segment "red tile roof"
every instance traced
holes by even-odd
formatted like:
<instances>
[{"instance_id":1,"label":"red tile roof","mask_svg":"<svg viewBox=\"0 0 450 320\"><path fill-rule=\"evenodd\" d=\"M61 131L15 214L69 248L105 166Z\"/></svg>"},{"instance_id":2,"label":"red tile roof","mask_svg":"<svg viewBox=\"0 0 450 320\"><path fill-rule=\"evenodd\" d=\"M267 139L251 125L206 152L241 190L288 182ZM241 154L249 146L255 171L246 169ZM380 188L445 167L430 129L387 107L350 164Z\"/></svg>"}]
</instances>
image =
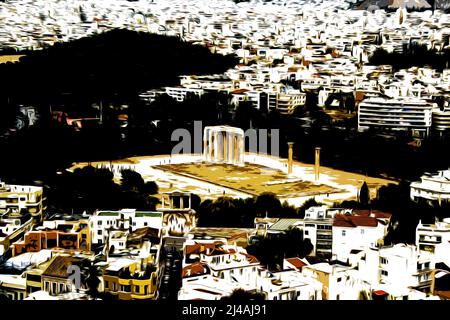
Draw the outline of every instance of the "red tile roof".
<instances>
[{"instance_id":1,"label":"red tile roof","mask_svg":"<svg viewBox=\"0 0 450 320\"><path fill-rule=\"evenodd\" d=\"M379 219L390 219L392 215L390 213L386 213L378 210L353 210L353 215L358 216L370 216Z\"/></svg>"},{"instance_id":2,"label":"red tile roof","mask_svg":"<svg viewBox=\"0 0 450 320\"><path fill-rule=\"evenodd\" d=\"M186 254L198 253L199 254L204 252L208 249L214 250L217 246L224 244L223 243L219 241L215 241L214 243L196 243L192 245L187 245L185 249L186 250Z\"/></svg>"},{"instance_id":3,"label":"red tile roof","mask_svg":"<svg viewBox=\"0 0 450 320\"><path fill-rule=\"evenodd\" d=\"M333 226L340 227L346 227L350 228L357 227L375 227L378 225L378 221L376 218L368 216L361 216L349 215L337 214L334 219L333 224Z\"/></svg>"},{"instance_id":4,"label":"red tile roof","mask_svg":"<svg viewBox=\"0 0 450 320\"><path fill-rule=\"evenodd\" d=\"M187 245L185 248L185 254L188 255L194 253L198 253L200 249L200 245L199 244L196 244L192 245Z\"/></svg>"},{"instance_id":5,"label":"red tile roof","mask_svg":"<svg viewBox=\"0 0 450 320\"><path fill-rule=\"evenodd\" d=\"M376 295L380 295L382 296L384 295L388 295L388 293L382 290L375 290L372 292Z\"/></svg>"},{"instance_id":6,"label":"red tile roof","mask_svg":"<svg viewBox=\"0 0 450 320\"><path fill-rule=\"evenodd\" d=\"M208 256L213 256L217 255L228 254L229 252L223 249L219 248L214 248L212 251L204 253Z\"/></svg>"},{"instance_id":7,"label":"red tile roof","mask_svg":"<svg viewBox=\"0 0 450 320\"><path fill-rule=\"evenodd\" d=\"M206 264L200 262L196 262L183 268L182 271L182 277L184 278L202 275L207 274L209 274L210 270Z\"/></svg>"},{"instance_id":8,"label":"red tile roof","mask_svg":"<svg viewBox=\"0 0 450 320\"><path fill-rule=\"evenodd\" d=\"M298 269L300 269L307 264L301 260L301 259L297 257L292 257L294 258L290 258L286 259L288 262Z\"/></svg>"},{"instance_id":9,"label":"red tile roof","mask_svg":"<svg viewBox=\"0 0 450 320\"><path fill-rule=\"evenodd\" d=\"M241 94L249 91L251 90L245 89L236 89L236 90L229 92L232 94Z\"/></svg>"}]
</instances>

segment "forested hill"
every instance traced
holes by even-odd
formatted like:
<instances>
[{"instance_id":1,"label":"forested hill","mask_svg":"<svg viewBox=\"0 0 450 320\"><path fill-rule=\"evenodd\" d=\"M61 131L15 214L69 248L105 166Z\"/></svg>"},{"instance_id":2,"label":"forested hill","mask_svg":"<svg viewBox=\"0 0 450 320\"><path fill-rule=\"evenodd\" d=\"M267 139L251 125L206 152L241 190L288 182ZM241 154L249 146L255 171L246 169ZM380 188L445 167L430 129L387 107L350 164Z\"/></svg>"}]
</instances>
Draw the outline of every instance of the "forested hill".
<instances>
[{"instance_id":1,"label":"forested hill","mask_svg":"<svg viewBox=\"0 0 450 320\"><path fill-rule=\"evenodd\" d=\"M178 76L184 74L202 74L221 73L234 66L238 61L235 56L225 56L212 53L205 47L188 43L177 37L159 35L122 29L116 29L111 31L65 43L59 43L43 50L30 52L17 63L13 64L9 63L0 65L0 85L2 89L1 94L8 102L12 99L19 102L43 102L58 101L62 94L77 98L89 99L107 98L111 96L127 96L141 90L176 83Z\"/></svg>"},{"instance_id":2,"label":"forested hill","mask_svg":"<svg viewBox=\"0 0 450 320\"><path fill-rule=\"evenodd\" d=\"M179 83L178 75L222 73L239 62L235 56L226 56L211 53L206 47L189 43L174 37L117 29L90 37L55 45L40 51L27 52L20 62L0 64L0 148L5 156L0 158L0 177L12 183L31 183L35 180L45 180L56 172L56 168L64 168L74 161L102 159L114 159L129 155L128 144L139 147L135 152L148 154L155 145L155 137L150 128L144 132L133 130L133 124L129 129L122 129L116 120L118 115L112 110L106 109L102 123L77 132L65 126L51 121L50 111L70 109L71 114L78 113L83 117L91 115L94 110L91 105L101 102L105 105L132 105L139 91ZM20 105L34 106L39 116L38 123L27 129L20 129L16 126ZM124 133L130 135L129 139L121 138ZM130 118L137 117L129 111Z\"/></svg>"}]
</instances>

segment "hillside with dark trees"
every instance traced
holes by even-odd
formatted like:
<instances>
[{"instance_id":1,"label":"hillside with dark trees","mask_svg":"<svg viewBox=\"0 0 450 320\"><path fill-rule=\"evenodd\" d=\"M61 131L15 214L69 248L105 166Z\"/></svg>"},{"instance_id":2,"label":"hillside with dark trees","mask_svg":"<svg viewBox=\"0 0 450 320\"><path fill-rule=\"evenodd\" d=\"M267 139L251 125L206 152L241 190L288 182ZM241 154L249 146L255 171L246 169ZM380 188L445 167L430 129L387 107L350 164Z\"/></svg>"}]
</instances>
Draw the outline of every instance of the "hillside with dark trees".
<instances>
[{"instance_id":1,"label":"hillside with dark trees","mask_svg":"<svg viewBox=\"0 0 450 320\"><path fill-rule=\"evenodd\" d=\"M85 166L87 167L75 169L73 172L65 171L57 175L49 177L48 183L51 187L45 190L47 201L47 208L49 213L69 213L80 214L84 212L92 213L98 209L107 209L118 210L124 208L135 208L139 210L155 210L156 205L159 201L154 195L158 193L158 187L156 183L152 181L145 182L140 174L129 169L125 169L120 172L120 184L114 181L114 175L108 168L95 168L91 166Z\"/></svg>"},{"instance_id":2,"label":"hillside with dark trees","mask_svg":"<svg viewBox=\"0 0 450 320\"><path fill-rule=\"evenodd\" d=\"M234 66L238 61L234 56L226 56L211 53L206 47L190 44L177 37L160 35L121 29L116 29L111 31L65 43L58 43L44 50L28 52L17 64L9 63L0 66L1 97L3 101L7 98L14 101L47 104L64 102L68 99L75 101L80 100L96 102L100 99L105 100L119 98L125 100L129 99L142 90L177 84L179 75L191 74L195 75L221 73Z\"/></svg>"},{"instance_id":3,"label":"hillside with dark trees","mask_svg":"<svg viewBox=\"0 0 450 320\"><path fill-rule=\"evenodd\" d=\"M213 54L205 47L188 43L177 37L160 35L117 29L66 43L61 43L39 51L28 52L18 63L0 64L0 109L2 113L0 120L0 147L4 156L0 158L0 177L10 182L31 183L35 180L42 180L51 175L59 168L66 168L71 162L80 161L109 160L133 154L136 150L128 151L128 145L139 147L137 154L151 154L159 143L143 134L132 124L129 130L123 127L124 122L117 121L120 116L132 120L134 111L139 114L133 106L138 100L138 93L150 89L179 84L179 75L197 75L222 73L239 62L234 55ZM34 107L40 120L32 126L20 130L17 121L24 117L19 112L21 106ZM81 130L68 126L65 116L73 118L90 118L98 120L84 124ZM54 121L54 111L60 111L63 116L59 122ZM133 141L127 140L128 136L134 137Z\"/></svg>"}]
</instances>

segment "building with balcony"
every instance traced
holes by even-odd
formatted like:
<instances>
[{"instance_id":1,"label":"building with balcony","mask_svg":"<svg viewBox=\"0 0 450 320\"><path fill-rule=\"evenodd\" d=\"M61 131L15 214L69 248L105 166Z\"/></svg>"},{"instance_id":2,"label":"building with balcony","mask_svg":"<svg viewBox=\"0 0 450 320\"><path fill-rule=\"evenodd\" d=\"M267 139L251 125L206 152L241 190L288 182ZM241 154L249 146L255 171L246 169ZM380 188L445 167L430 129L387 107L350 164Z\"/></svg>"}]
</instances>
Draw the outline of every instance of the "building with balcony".
<instances>
[{"instance_id":1,"label":"building with balcony","mask_svg":"<svg viewBox=\"0 0 450 320\"><path fill-rule=\"evenodd\" d=\"M119 258L109 263L105 270L103 275L104 287L104 292L113 296L120 300L144 300L148 299L153 300L158 297L158 288L160 275L158 266L153 259L146 259L138 260L126 258Z\"/></svg>"},{"instance_id":2,"label":"building with balcony","mask_svg":"<svg viewBox=\"0 0 450 320\"><path fill-rule=\"evenodd\" d=\"M276 108L281 114L292 115L297 107L302 106L304 106L306 101L306 94L301 92L297 90L299 92L292 91L288 91L285 93L279 93L278 95L277 104L277 108Z\"/></svg>"},{"instance_id":3,"label":"building with balcony","mask_svg":"<svg viewBox=\"0 0 450 320\"><path fill-rule=\"evenodd\" d=\"M410 196L413 201L420 202L424 202L441 204L450 200L450 170L442 170L434 174L430 173L426 173L421 177L421 181L415 182L410 183Z\"/></svg>"},{"instance_id":4,"label":"building with balcony","mask_svg":"<svg viewBox=\"0 0 450 320\"><path fill-rule=\"evenodd\" d=\"M435 266L432 252L420 251L415 245L397 244L396 245L379 248L370 248L365 250L365 254L358 264L358 269L362 278L371 284L372 288L376 290L378 286L382 285L385 292L403 290L410 288L420 289L422 291L428 291L431 281L431 273Z\"/></svg>"},{"instance_id":5,"label":"building with balcony","mask_svg":"<svg viewBox=\"0 0 450 320\"><path fill-rule=\"evenodd\" d=\"M9 185L0 181L0 216L19 217L23 215L30 214L39 222L42 218L42 213L44 208L43 201L43 188L41 187L20 185Z\"/></svg>"},{"instance_id":6,"label":"building with balcony","mask_svg":"<svg viewBox=\"0 0 450 320\"><path fill-rule=\"evenodd\" d=\"M450 242L450 218L444 218L443 221L437 221L433 224L425 224L420 221L416 229L416 245L420 250L427 251L434 253L436 246L442 243L446 243Z\"/></svg>"},{"instance_id":7,"label":"building with balcony","mask_svg":"<svg viewBox=\"0 0 450 320\"><path fill-rule=\"evenodd\" d=\"M324 206L319 207L311 207L305 211L305 216L302 223L298 227L303 229L303 238L310 240L314 250L309 255L327 258L331 258L332 252L332 243L333 239L332 234L332 227L335 214L339 212L338 210L332 210Z\"/></svg>"},{"instance_id":8,"label":"building with balcony","mask_svg":"<svg viewBox=\"0 0 450 320\"><path fill-rule=\"evenodd\" d=\"M394 132L405 131L418 138L424 138L429 136L432 123L432 111L437 108L437 105L423 100L409 99L396 99L374 98L369 98L362 101L358 107L358 130L363 131L372 128L384 131L389 131Z\"/></svg>"}]
</instances>

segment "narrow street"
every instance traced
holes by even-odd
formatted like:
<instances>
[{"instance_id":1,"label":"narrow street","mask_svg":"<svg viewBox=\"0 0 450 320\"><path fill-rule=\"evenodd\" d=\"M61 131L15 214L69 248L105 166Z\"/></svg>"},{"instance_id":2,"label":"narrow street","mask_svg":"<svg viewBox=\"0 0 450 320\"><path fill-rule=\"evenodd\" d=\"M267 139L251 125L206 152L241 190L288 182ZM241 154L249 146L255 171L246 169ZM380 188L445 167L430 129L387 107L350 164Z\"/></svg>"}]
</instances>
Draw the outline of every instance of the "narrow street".
<instances>
[{"instance_id":1,"label":"narrow street","mask_svg":"<svg viewBox=\"0 0 450 320\"><path fill-rule=\"evenodd\" d=\"M181 287L182 271L182 252L172 247L164 247L163 252L161 263L162 273L159 289L159 299L166 300L177 300L178 292Z\"/></svg>"}]
</instances>

